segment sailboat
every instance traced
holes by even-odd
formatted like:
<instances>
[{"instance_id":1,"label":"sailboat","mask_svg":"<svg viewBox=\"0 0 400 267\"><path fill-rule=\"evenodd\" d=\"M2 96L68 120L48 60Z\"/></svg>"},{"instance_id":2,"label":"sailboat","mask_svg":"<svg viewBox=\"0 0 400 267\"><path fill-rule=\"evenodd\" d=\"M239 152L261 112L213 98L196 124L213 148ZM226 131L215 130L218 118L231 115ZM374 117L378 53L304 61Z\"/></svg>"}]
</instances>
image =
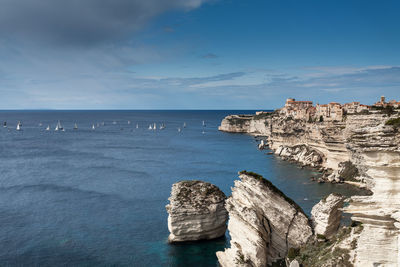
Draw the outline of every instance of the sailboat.
<instances>
[{"instance_id":1,"label":"sailboat","mask_svg":"<svg viewBox=\"0 0 400 267\"><path fill-rule=\"evenodd\" d=\"M202 123L203 127L206 127L205 121L203 119Z\"/></svg>"},{"instance_id":2,"label":"sailboat","mask_svg":"<svg viewBox=\"0 0 400 267\"><path fill-rule=\"evenodd\" d=\"M78 127L76 123L74 124L74 128L72 129L77 130L78 128Z\"/></svg>"},{"instance_id":3,"label":"sailboat","mask_svg":"<svg viewBox=\"0 0 400 267\"><path fill-rule=\"evenodd\" d=\"M159 128L161 130L165 129L166 127L164 123L162 123Z\"/></svg>"},{"instance_id":4,"label":"sailboat","mask_svg":"<svg viewBox=\"0 0 400 267\"><path fill-rule=\"evenodd\" d=\"M49 124L46 128L46 131L50 131L50 126Z\"/></svg>"},{"instance_id":5,"label":"sailboat","mask_svg":"<svg viewBox=\"0 0 400 267\"><path fill-rule=\"evenodd\" d=\"M181 128L179 126L178 131L179 132L181 132Z\"/></svg>"},{"instance_id":6,"label":"sailboat","mask_svg":"<svg viewBox=\"0 0 400 267\"><path fill-rule=\"evenodd\" d=\"M186 122L183 123L183 128L186 128Z\"/></svg>"},{"instance_id":7,"label":"sailboat","mask_svg":"<svg viewBox=\"0 0 400 267\"><path fill-rule=\"evenodd\" d=\"M150 124L148 129L151 130L153 129L151 124Z\"/></svg>"},{"instance_id":8,"label":"sailboat","mask_svg":"<svg viewBox=\"0 0 400 267\"><path fill-rule=\"evenodd\" d=\"M5 121L4 120L3 127L7 127L7 122Z\"/></svg>"},{"instance_id":9,"label":"sailboat","mask_svg":"<svg viewBox=\"0 0 400 267\"><path fill-rule=\"evenodd\" d=\"M137 125L136 123L136 129L140 128L139 127L138 123Z\"/></svg>"},{"instance_id":10,"label":"sailboat","mask_svg":"<svg viewBox=\"0 0 400 267\"><path fill-rule=\"evenodd\" d=\"M131 124L130 120L128 120L128 125Z\"/></svg>"},{"instance_id":11,"label":"sailboat","mask_svg":"<svg viewBox=\"0 0 400 267\"><path fill-rule=\"evenodd\" d=\"M21 122L19 121L16 128L17 131L20 131L22 126Z\"/></svg>"},{"instance_id":12,"label":"sailboat","mask_svg":"<svg viewBox=\"0 0 400 267\"><path fill-rule=\"evenodd\" d=\"M95 130L95 126L96 125L92 124L92 130Z\"/></svg>"},{"instance_id":13,"label":"sailboat","mask_svg":"<svg viewBox=\"0 0 400 267\"><path fill-rule=\"evenodd\" d=\"M154 123L153 128L153 130L156 130L157 128L156 123Z\"/></svg>"},{"instance_id":14,"label":"sailboat","mask_svg":"<svg viewBox=\"0 0 400 267\"><path fill-rule=\"evenodd\" d=\"M59 120L56 126L55 131L60 131L58 130L63 131L64 130Z\"/></svg>"}]
</instances>

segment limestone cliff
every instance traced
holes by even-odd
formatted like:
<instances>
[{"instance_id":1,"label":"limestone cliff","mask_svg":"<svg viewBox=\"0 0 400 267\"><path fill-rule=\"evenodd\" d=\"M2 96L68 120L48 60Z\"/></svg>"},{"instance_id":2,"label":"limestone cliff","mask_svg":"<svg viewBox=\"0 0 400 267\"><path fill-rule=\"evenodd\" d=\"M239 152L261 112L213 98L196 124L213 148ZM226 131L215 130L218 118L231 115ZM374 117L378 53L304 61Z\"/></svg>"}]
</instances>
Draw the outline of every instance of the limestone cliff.
<instances>
[{"instance_id":1,"label":"limestone cliff","mask_svg":"<svg viewBox=\"0 0 400 267\"><path fill-rule=\"evenodd\" d=\"M316 122L308 122L280 116L276 112L269 115L246 117L246 123L237 128L229 126L230 121L226 117L220 127L220 131L228 131L232 130L265 136L269 146L277 154L289 160L293 160L313 166L318 166L322 169L332 169L333 173L330 177L331 181L354 180L361 182L373 192L371 196L353 196L350 205L345 211L353 214L353 220L362 222L362 228L354 237L354 243L358 245L351 248L353 253L351 259L355 266L400 266L400 241L399 236L400 220L400 135L398 123L388 123L400 115L396 114L389 117L385 114L360 114L348 115L344 121Z\"/></svg>"},{"instance_id":2,"label":"limestone cliff","mask_svg":"<svg viewBox=\"0 0 400 267\"><path fill-rule=\"evenodd\" d=\"M256 174L245 172L240 173L240 180L235 181L235 185L232 189L232 196L227 199L226 206L230 217L228 225L228 229L231 236L231 247L222 252L217 252L217 256L221 266L228 267L241 265L250 266L266 266L271 263L284 258L290 248L298 248L306 243L312 235L312 229L309 220L300 207L264 178Z\"/></svg>"},{"instance_id":3,"label":"limestone cliff","mask_svg":"<svg viewBox=\"0 0 400 267\"><path fill-rule=\"evenodd\" d=\"M217 238L225 235L228 214L224 206L226 197L224 193L217 187L209 183L198 181L181 181L173 185L171 193L170 202L166 207L168 214L168 227L170 234L168 238L169 242L195 241L200 240Z\"/></svg>"},{"instance_id":4,"label":"limestone cliff","mask_svg":"<svg viewBox=\"0 0 400 267\"><path fill-rule=\"evenodd\" d=\"M364 227L359 239L356 251L356 266L400 266L400 245L399 240L400 218L399 214L400 206L400 135L399 131L396 127L383 125L372 121L370 123L366 123L364 127L354 127L349 136L349 148L353 162L360 169L360 175L367 183L373 193L371 196L364 196L352 197L352 201L346 211L353 214L353 220L362 222Z\"/></svg>"}]
</instances>

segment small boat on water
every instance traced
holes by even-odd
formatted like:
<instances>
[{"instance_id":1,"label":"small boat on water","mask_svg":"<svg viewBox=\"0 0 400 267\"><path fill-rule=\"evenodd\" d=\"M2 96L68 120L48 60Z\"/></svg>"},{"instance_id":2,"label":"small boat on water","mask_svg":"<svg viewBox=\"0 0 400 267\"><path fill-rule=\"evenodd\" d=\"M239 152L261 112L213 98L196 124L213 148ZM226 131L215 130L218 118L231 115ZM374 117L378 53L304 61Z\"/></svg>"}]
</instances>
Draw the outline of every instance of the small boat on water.
<instances>
[{"instance_id":1,"label":"small boat on water","mask_svg":"<svg viewBox=\"0 0 400 267\"><path fill-rule=\"evenodd\" d=\"M92 130L95 130L95 126L96 125L92 124Z\"/></svg>"},{"instance_id":2,"label":"small boat on water","mask_svg":"<svg viewBox=\"0 0 400 267\"><path fill-rule=\"evenodd\" d=\"M203 129L202 134L205 134L205 131Z\"/></svg>"},{"instance_id":3,"label":"small boat on water","mask_svg":"<svg viewBox=\"0 0 400 267\"><path fill-rule=\"evenodd\" d=\"M203 119L202 124L203 125L201 126L206 127L205 121Z\"/></svg>"},{"instance_id":4,"label":"small boat on water","mask_svg":"<svg viewBox=\"0 0 400 267\"><path fill-rule=\"evenodd\" d=\"M148 129L151 130L153 130L152 125L150 124Z\"/></svg>"},{"instance_id":5,"label":"small boat on water","mask_svg":"<svg viewBox=\"0 0 400 267\"><path fill-rule=\"evenodd\" d=\"M56 126L55 131L63 131L64 129L61 124L59 120Z\"/></svg>"},{"instance_id":6,"label":"small boat on water","mask_svg":"<svg viewBox=\"0 0 400 267\"><path fill-rule=\"evenodd\" d=\"M139 127L138 123L137 125L136 123L136 129L140 128Z\"/></svg>"},{"instance_id":7,"label":"small boat on water","mask_svg":"<svg viewBox=\"0 0 400 267\"><path fill-rule=\"evenodd\" d=\"M162 123L159 128L161 130L165 129L166 127L164 123Z\"/></svg>"},{"instance_id":8,"label":"small boat on water","mask_svg":"<svg viewBox=\"0 0 400 267\"><path fill-rule=\"evenodd\" d=\"M183 123L183 128L186 128L186 122Z\"/></svg>"},{"instance_id":9,"label":"small boat on water","mask_svg":"<svg viewBox=\"0 0 400 267\"><path fill-rule=\"evenodd\" d=\"M131 123L130 119L129 121L128 119L128 125L132 124Z\"/></svg>"},{"instance_id":10,"label":"small boat on water","mask_svg":"<svg viewBox=\"0 0 400 267\"><path fill-rule=\"evenodd\" d=\"M76 123L74 124L74 128L72 129L77 130L78 128L78 127Z\"/></svg>"},{"instance_id":11,"label":"small boat on water","mask_svg":"<svg viewBox=\"0 0 400 267\"><path fill-rule=\"evenodd\" d=\"M157 130L157 126L156 123L154 123L153 128L153 130Z\"/></svg>"},{"instance_id":12,"label":"small boat on water","mask_svg":"<svg viewBox=\"0 0 400 267\"><path fill-rule=\"evenodd\" d=\"M39 126L39 127L43 127L41 126L43 125L40 121Z\"/></svg>"},{"instance_id":13,"label":"small boat on water","mask_svg":"<svg viewBox=\"0 0 400 267\"><path fill-rule=\"evenodd\" d=\"M179 126L178 131L179 132L181 132L181 128Z\"/></svg>"},{"instance_id":14,"label":"small boat on water","mask_svg":"<svg viewBox=\"0 0 400 267\"><path fill-rule=\"evenodd\" d=\"M46 131L50 131L50 126L49 124L46 128Z\"/></svg>"},{"instance_id":15,"label":"small boat on water","mask_svg":"<svg viewBox=\"0 0 400 267\"><path fill-rule=\"evenodd\" d=\"M6 128L7 127L7 123L8 122L4 121L3 126L4 127Z\"/></svg>"},{"instance_id":16,"label":"small boat on water","mask_svg":"<svg viewBox=\"0 0 400 267\"><path fill-rule=\"evenodd\" d=\"M17 125L16 130L18 131L22 130L22 125L20 121L19 121Z\"/></svg>"}]
</instances>

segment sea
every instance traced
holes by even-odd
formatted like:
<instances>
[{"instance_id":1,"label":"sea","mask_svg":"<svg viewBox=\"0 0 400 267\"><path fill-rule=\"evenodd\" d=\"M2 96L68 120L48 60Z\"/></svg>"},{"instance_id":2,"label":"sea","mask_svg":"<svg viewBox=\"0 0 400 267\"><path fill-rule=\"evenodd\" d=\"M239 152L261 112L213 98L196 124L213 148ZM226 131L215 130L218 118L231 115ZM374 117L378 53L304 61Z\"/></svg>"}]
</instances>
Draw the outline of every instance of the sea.
<instances>
[{"instance_id":1,"label":"sea","mask_svg":"<svg viewBox=\"0 0 400 267\"><path fill-rule=\"evenodd\" d=\"M178 181L197 179L215 184L229 196L239 171L245 170L260 173L296 202L309 214L313 205L330 192L337 192L348 196L359 192L348 185L319 184L310 180L313 176L318 178L318 173L281 160L267 151L257 150L257 140L250 135L219 132L218 127L222 119L228 114L251 114L256 111L231 110L213 111L36 111L0 111L0 266L218 266L215 253L229 246L229 234L217 240L179 244L168 244L167 214L165 207L168 203L172 184ZM66 131L54 131L58 120ZM157 130L149 130L149 124L157 124ZM22 124L21 131L15 131L18 121ZM164 123L165 129L158 129ZM3 127L3 122L7 122L7 127ZM73 129L76 122L78 129Z\"/></svg>"}]
</instances>

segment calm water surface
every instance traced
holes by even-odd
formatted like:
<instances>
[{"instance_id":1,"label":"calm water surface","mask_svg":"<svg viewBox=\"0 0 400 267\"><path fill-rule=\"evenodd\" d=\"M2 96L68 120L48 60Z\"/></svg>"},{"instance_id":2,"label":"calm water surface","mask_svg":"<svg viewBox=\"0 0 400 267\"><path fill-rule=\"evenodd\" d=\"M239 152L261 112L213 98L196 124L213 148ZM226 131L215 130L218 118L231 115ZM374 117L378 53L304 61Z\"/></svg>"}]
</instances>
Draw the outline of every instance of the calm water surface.
<instances>
[{"instance_id":1,"label":"calm water surface","mask_svg":"<svg viewBox=\"0 0 400 267\"><path fill-rule=\"evenodd\" d=\"M227 246L227 239L181 245L170 245L166 242L168 235L166 206L172 183L184 179L200 179L216 184L228 195L238 172L244 169L262 174L303 207L307 214L320 198L333 191L348 195L354 191L344 185L318 184L310 181L310 177L317 174L309 170L305 170L257 150L254 138L246 135L218 132L217 127L224 116L234 113L254 113L241 111L0 111L0 121L8 121L8 128L0 127L0 266L217 266L215 252ZM166 130L148 131L149 123L166 123ZM66 132L54 132L57 120L61 120ZM17 121L21 121L23 131L16 132ZM185 121L188 126L180 132L177 130ZM91 126L98 123L101 127L91 130ZM52 131L44 131L47 125L51 126ZM74 123L78 124L78 130L72 130ZM206 127L201 126L204 119Z\"/></svg>"}]
</instances>

